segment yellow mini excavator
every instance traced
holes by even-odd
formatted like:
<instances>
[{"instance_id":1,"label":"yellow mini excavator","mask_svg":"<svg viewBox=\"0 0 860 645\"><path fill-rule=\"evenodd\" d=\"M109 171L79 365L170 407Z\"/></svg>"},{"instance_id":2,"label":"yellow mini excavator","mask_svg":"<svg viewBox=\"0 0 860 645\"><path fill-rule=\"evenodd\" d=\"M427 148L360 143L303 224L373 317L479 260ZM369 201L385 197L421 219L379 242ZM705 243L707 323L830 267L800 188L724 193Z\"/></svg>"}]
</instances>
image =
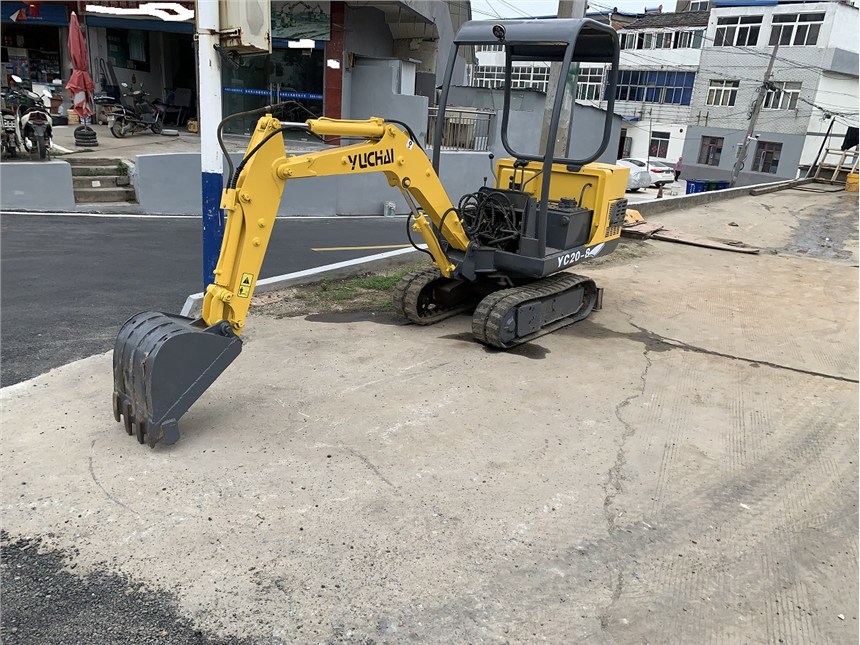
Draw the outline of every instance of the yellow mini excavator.
<instances>
[{"instance_id":1,"label":"yellow mini excavator","mask_svg":"<svg viewBox=\"0 0 860 645\"><path fill-rule=\"evenodd\" d=\"M231 173L220 203L226 217L225 232L213 283L207 287L200 319L148 311L131 317L120 330L114 350L114 414L141 443L174 442L179 438L178 420L242 350L241 336L285 184L302 178L380 172L405 198L412 212L406 229L420 235L435 266L404 277L394 290L395 307L404 318L424 326L464 312L473 312L472 331L478 342L507 349L586 317L602 296L592 279L566 271L580 262L612 252L618 242L626 208L625 192L628 169L595 162L609 144L620 48L615 30L594 20L469 21L458 31L448 61L436 121L432 162L407 124L378 117L360 121L319 118L300 123L281 122L268 114L259 119L243 159ZM501 141L510 157L495 161L493 186L484 186L452 203L438 177L446 105L459 47L500 44L506 59ZM508 137L513 63L544 61L560 65L559 84L554 96L545 149L540 155L514 151ZM609 64L605 123L595 150L577 158L556 157L555 148L565 91L571 90L579 63ZM302 130L315 135L362 139L359 143L297 155L285 155L283 131ZM573 142L593 134L572 132Z\"/></svg>"}]
</instances>

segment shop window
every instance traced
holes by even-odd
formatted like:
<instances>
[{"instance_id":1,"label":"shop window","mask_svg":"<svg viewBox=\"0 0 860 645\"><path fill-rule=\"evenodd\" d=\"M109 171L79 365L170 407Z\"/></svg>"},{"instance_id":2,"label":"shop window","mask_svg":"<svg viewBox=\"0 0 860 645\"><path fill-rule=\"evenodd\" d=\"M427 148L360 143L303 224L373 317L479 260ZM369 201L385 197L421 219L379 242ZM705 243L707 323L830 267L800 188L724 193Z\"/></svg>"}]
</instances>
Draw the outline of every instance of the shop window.
<instances>
[{"instance_id":1,"label":"shop window","mask_svg":"<svg viewBox=\"0 0 860 645\"><path fill-rule=\"evenodd\" d=\"M782 145L781 143L773 142L760 141L757 143L753 166L753 171L765 173L776 174L780 156Z\"/></svg>"},{"instance_id":2,"label":"shop window","mask_svg":"<svg viewBox=\"0 0 860 645\"><path fill-rule=\"evenodd\" d=\"M670 133L654 131L651 136L649 147L649 156L653 157L666 159L667 155L668 146L670 138Z\"/></svg>"},{"instance_id":3,"label":"shop window","mask_svg":"<svg viewBox=\"0 0 860 645\"><path fill-rule=\"evenodd\" d=\"M223 111L225 115L254 109L279 101L290 101L289 105L279 109L275 116L281 120L295 122L322 115L323 105L324 50L320 48L306 50L274 48L271 55L249 56L241 67L234 69L226 65L222 65ZM225 131L233 133L249 133L255 125L258 117L238 117L225 125Z\"/></svg>"},{"instance_id":4,"label":"shop window","mask_svg":"<svg viewBox=\"0 0 860 645\"><path fill-rule=\"evenodd\" d=\"M698 159L698 163L703 165L718 166L720 161L724 138L720 137L702 137L699 155Z\"/></svg>"},{"instance_id":5,"label":"shop window","mask_svg":"<svg viewBox=\"0 0 860 645\"><path fill-rule=\"evenodd\" d=\"M115 67L137 71L150 72L150 57L148 32L137 30L115 29L106 29L106 36L108 57Z\"/></svg>"},{"instance_id":6,"label":"shop window","mask_svg":"<svg viewBox=\"0 0 860 645\"><path fill-rule=\"evenodd\" d=\"M2 47L0 53L2 60L4 87L9 81L9 75L16 74L26 81L34 83L49 84L54 78L61 78L60 59L61 46L58 28L43 26L31 26L23 27L16 25L2 24Z\"/></svg>"}]
</instances>

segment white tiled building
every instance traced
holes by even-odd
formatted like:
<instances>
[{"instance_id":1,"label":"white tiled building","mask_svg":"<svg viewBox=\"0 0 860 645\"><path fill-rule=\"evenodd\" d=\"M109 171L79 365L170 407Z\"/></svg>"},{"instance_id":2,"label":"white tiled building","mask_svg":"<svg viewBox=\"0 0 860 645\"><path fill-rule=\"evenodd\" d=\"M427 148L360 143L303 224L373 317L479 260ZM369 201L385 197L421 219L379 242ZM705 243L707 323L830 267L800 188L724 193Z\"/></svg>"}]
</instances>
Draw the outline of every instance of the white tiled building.
<instances>
[{"instance_id":1,"label":"white tiled building","mask_svg":"<svg viewBox=\"0 0 860 645\"><path fill-rule=\"evenodd\" d=\"M684 149L684 177L690 178L729 179L740 143L746 133L752 105L764 78L774 44L780 42L772 78L754 133L758 139L751 141L739 184L759 183L773 176L791 178L797 175L799 165L812 163L830 127L829 147L838 147L849 125L857 126L858 104L858 9L846 2L783 3L769 6L720 6L720 0L714 0L712 7L691 104L690 124Z\"/></svg>"},{"instance_id":2,"label":"white tiled building","mask_svg":"<svg viewBox=\"0 0 860 645\"><path fill-rule=\"evenodd\" d=\"M619 80L614 111L624 117L626 126L623 131L618 157L648 157L673 163L681 155L691 112L691 104L708 18L707 10L681 13L649 14L619 31L621 47Z\"/></svg>"}]
</instances>

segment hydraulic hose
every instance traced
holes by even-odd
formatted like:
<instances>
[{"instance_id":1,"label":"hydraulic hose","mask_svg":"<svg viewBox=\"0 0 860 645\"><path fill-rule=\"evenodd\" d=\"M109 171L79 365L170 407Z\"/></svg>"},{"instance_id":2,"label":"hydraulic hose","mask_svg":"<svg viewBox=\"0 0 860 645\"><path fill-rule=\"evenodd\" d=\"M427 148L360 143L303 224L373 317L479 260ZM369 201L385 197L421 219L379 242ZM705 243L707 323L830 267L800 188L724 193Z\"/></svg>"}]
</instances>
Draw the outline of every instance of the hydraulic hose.
<instances>
[{"instance_id":1,"label":"hydraulic hose","mask_svg":"<svg viewBox=\"0 0 860 645\"><path fill-rule=\"evenodd\" d=\"M224 143L222 134L224 125L229 121L239 118L260 115L270 112L274 112L275 109L291 104L301 105L291 101L285 101L258 108L229 115L223 118L219 124L216 131L216 135L219 146L228 164L228 177L232 180L234 173L234 165Z\"/></svg>"}]
</instances>

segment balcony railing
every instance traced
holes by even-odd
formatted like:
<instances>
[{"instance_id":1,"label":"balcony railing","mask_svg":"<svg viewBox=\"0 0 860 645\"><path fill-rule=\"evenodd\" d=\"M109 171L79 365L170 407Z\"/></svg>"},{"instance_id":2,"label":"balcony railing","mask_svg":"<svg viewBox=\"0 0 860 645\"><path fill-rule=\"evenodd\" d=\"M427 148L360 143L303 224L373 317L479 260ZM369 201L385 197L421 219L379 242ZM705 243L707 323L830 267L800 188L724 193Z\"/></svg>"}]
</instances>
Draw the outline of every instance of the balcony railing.
<instances>
[{"instance_id":1,"label":"balcony railing","mask_svg":"<svg viewBox=\"0 0 860 645\"><path fill-rule=\"evenodd\" d=\"M458 150L485 151L489 149L489 143L492 120L495 112L469 108L447 108L445 112L441 148L448 150ZM427 145L432 147L435 131L438 109L434 107L429 109L427 136Z\"/></svg>"}]
</instances>

